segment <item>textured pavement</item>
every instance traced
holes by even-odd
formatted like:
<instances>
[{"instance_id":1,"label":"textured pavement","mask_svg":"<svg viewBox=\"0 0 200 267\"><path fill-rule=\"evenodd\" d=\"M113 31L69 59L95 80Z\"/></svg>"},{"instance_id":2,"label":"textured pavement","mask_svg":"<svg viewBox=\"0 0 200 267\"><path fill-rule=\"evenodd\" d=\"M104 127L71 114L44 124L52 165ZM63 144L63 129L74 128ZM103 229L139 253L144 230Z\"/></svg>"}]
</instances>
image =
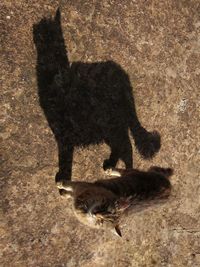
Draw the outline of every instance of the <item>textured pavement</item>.
<instances>
[{"instance_id":1,"label":"textured pavement","mask_svg":"<svg viewBox=\"0 0 200 267\"><path fill-rule=\"evenodd\" d=\"M184 1L99 1L95 0L87 1L18 1L2 0L0 4L0 71L1 75L0 86L0 189L1 210L0 217L0 267L78 267L108 267L112 266L121 267L196 267L200 266L200 78L200 4L198 0ZM123 167L132 165L136 168L146 169L152 165L174 168L172 196L167 203L155 206L123 218L121 225L123 238L119 238L110 233L92 229L82 225L76 220L71 209L71 202L60 198L55 183L55 174L65 166L73 179L92 181L99 178L105 178L103 167L111 152L119 152L117 166ZM44 23L44 18L52 22L59 6L61 13L61 25L52 28ZM157 144L153 152L140 149L140 140L155 145L157 137ZM57 41L45 35L45 27L53 30ZM71 157L63 158L63 144L71 148L65 153ZM160 134L153 137L149 133L156 130ZM62 154L58 163L58 152ZM134 121L130 127L131 115ZM138 132L137 125L143 130ZM42 24L42 29L36 26Z\"/></svg>"}]
</instances>

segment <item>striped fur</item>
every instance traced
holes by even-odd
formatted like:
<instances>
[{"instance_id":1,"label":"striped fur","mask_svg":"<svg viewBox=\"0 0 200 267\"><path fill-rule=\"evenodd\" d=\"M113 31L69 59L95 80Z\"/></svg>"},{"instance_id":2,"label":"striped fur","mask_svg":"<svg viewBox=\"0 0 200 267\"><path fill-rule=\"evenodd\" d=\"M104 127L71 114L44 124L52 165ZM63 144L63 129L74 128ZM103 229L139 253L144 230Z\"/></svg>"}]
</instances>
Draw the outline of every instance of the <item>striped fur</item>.
<instances>
[{"instance_id":1,"label":"striped fur","mask_svg":"<svg viewBox=\"0 0 200 267\"><path fill-rule=\"evenodd\" d=\"M152 167L147 171L142 171L134 169L126 170L115 169L107 171L107 175L116 176L109 179L98 180L93 183L85 182L79 182L67 181L59 182L57 185L60 190L61 195L66 196L70 196L74 202L74 206L73 204L75 214L81 222L91 227L98 228L111 229L115 228L119 236L120 232L118 227L119 219L127 208L131 207L136 210L139 210L150 205L159 199L166 199L170 194L171 186L169 178L173 173L172 169L168 168Z\"/></svg>"}]
</instances>

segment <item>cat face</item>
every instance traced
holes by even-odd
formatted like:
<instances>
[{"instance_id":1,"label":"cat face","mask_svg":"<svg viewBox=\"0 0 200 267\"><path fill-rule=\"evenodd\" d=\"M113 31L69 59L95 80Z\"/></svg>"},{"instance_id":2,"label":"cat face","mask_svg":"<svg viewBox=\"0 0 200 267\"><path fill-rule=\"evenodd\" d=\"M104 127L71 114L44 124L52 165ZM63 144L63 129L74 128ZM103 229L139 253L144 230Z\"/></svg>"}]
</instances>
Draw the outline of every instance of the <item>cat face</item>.
<instances>
[{"instance_id":1,"label":"cat face","mask_svg":"<svg viewBox=\"0 0 200 267\"><path fill-rule=\"evenodd\" d=\"M79 221L91 227L101 229L109 230L121 237L121 231L120 233L119 225L120 217L123 212L128 206L128 202L124 199L117 199L115 195L109 193L109 195L105 194L101 193L102 194L96 195L84 194L76 198L74 205L74 210L75 214Z\"/></svg>"},{"instance_id":2,"label":"cat face","mask_svg":"<svg viewBox=\"0 0 200 267\"><path fill-rule=\"evenodd\" d=\"M88 205L85 203L82 205L78 205L74 211L77 218L83 223L93 228L95 228L114 231L115 232L114 230L119 228L118 225L120 217L120 213L117 210L115 206L115 202L105 203L103 203L96 201L90 205ZM117 230L118 235L122 236L119 230Z\"/></svg>"}]
</instances>

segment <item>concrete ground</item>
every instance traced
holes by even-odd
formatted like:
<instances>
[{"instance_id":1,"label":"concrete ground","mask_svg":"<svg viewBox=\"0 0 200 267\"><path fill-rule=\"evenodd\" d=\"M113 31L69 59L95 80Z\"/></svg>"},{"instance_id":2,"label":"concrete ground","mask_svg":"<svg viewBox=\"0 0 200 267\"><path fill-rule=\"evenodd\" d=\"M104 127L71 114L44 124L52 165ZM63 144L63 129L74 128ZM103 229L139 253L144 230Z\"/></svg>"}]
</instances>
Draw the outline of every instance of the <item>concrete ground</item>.
<instances>
[{"instance_id":1,"label":"concrete ground","mask_svg":"<svg viewBox=\"0 0 200 267\"><path fill-rule=\"evenodd\" d=\"M94 0L90 1L2 0L0 4L1 76L0 112L1 130L0 134L1 176L0 267L38 267L110 266L123 267L127 266L140 267L162 266L171 267L200 267L200 107L200 4L199 0L183 1L130 1ZM135 168L146 169L152 165L174 168L172 196L166 204L158 205L123 218L121 225L123 238L119 238L111 233L94 230L80 224L75 218L71 209L71 202L60 198L55 183L55 176L58 171L58 149L61 153L60 170L67 166L69 173L72 166L72 179L90 181L104 177L103 164L116 147L124 148L123 156L117 156L118 166L123 167L133 164ZM152 159L147 159L138 144L151 134L134 134L134 126L138 124L144 132L157 130L161 138L161 148L157 139L157 146L149 156L156 154ZM52 26L58 5L61 9L61 25ZM138 122L129 126L129 116ZM66 159L62 153L62 144L66 146ZM45 36L45 30L53 30L52 35ZM137 116L134 110L134 102L137 112Z\"/></svg>"}]
</instances>

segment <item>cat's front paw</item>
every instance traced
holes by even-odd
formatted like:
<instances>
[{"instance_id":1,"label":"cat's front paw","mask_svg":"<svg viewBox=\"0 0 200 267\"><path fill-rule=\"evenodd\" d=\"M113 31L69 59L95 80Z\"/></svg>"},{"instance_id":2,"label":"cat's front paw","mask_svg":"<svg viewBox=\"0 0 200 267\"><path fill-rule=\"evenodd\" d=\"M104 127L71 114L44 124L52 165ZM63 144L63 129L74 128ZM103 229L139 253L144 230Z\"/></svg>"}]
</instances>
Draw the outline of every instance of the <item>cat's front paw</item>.
<instances>
[{"instance_id":1,"label":"cat's front paw","mask_svg":"<svg viewBox=\"0 0 200 267\"><path fill-rule=\"evenodd\" d=\"M63 189L63 188L65 184L69 179L67 179L66 173L60 172L61 171L57 172L55 179L55 181L57 188L62 189Z\"/></svg>"},{"instance_id":2,"label":"cat's front paw","mask_svg":"<svg viewBox=\"0 0 200 267\"><path fill-rule=\"evenodd\" d=\"M59 193L60 195L63 199L67 199L71 198L71 194L70 196L69 192L67 192L67 191L63 189L59 189Z\"/></svg>"},{"instance_id":3,"label":"cat's front paw","mask_svg":"<svg viewBox=\"0 0 200 267\"><path fill-rule=\"evenodd\" d=\"M105 174L108 176L112 176L113 170L112 168L109 168L105 170Z\"/></svg>"},{"instance_id":4,"label":"cat's front paw","mask_svg":"<svg viewBox=\"0 0 200 267\"><path fill-rule=\"evenodd\" d=\"M63 181L61 179L60 181L56 181L56 185L58 189L63 189Z\"/></svg>"}]
</instances>

